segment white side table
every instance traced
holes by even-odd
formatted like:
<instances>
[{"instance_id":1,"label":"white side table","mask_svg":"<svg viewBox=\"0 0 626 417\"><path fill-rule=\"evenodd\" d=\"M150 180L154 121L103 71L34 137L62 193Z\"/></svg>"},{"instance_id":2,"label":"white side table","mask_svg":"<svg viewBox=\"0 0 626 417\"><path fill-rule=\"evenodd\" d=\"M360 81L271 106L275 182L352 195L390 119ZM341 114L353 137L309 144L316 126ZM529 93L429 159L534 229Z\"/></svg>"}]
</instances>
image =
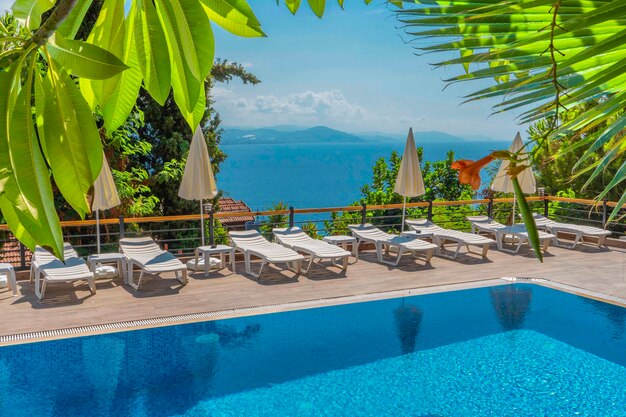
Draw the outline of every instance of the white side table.
<instances>
[{"instance_id":1,"label":"white side table","mask_svg":"<svg viewBox=\"0 0 626 417\"><path fill-rule=\"evenodd\" d=\"M118 276L122 278L126 281L125 272L125 257L120 253L104 253L102 254L97 254L89 255L87 261L89 269L95 274L96 279L101 278L112 278ZM109 265L103 265L106 264L117 264L117 272Z\"/></svg>"},{"instance_id":2,"label":"white side table","mask_svg":"<svg viewBox=\"0 0 626 417\"><path fill-rule=\"evenodd\" d=\"M354 236L340 235L333 235L331 236L326 236L321 239L325 242L342 247L345 250L347 250L347 245L350 244L352 245L352 253L356 260L358 260L358 251L357 240Z\"/></svg>"},{"instance_id":3,"label":"white side table","mask_svg":"<svg viewBox=\"0 0 626 417\"><path fill-rule=\"evenodd\" d=\"M7 284L13 292L13 296L17 296L17 291L16 278L15 271L12 265L7 263L0 263L0 274L5 274L7 277Z\"/></svg>"},{"instance_id":4,"label":"white side table","mask_svg":"<svg viewBox=\"0 0 626 417\"><path fill-rule=\"evenodd\" d=\"M204 277L208 276L211 265L211 255L220 255L219 268L222 269L226 267L226 255L228 255L233 273L236 273L235 262L235 251L233 247L225 245L216 245L215 247L209 246L201 246L195 249L195 258L188 262L188 267L191 262L195 266L191 269L198 271L203 265L204 273ZM201 256L203 262L199 263L199 259Z\"/></svg>"}]
</instances>

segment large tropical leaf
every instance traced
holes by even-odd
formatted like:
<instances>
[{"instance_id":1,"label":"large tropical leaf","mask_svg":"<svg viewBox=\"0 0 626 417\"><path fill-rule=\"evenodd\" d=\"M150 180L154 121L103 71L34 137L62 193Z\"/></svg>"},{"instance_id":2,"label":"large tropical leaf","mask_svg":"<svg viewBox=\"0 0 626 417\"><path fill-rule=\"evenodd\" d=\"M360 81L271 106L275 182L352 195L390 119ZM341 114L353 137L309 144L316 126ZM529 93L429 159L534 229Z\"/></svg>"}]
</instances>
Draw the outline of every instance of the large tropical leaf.
<instances>
[{"instance_id":1,"label":"large tropical leaf","mask_svg":"<svg viewBox=\"0 0 626 417\"><path fill-rule=\"evenodd\" d=\"M546 141L567 136L574 138L570 146L575 147L581 141L589 148L577 166L582 167L600 148L604 151L602 159L592 164L591 181L622 153L626 145L626 137L623 133L626 126L626 57L626 2L605 0L416 0L418 4L398 11L398 16L409 36L415 38L416 47L425 53L446 53L446 59L435 62L435 66L457 66L458 74L445 81L451 83L492 78L494 82L492 86L475 91L466 97L469 101L498 97L502 100L494 108L494 112L515 111L521 122L532 122L547 118L554 121ZM599 100L599 106L588 106L572 120L564 120L558 116L568 109ZM618 170L615 179L609 182L604 194L626 178L626 170ZM589 142L587 135L608 122L608 127ZM457 56L450 59L450 51Z\"/></svg>"},{"instance_id":2,"label":"large tropical leaf","mask_svg":"<svg viewBox=\"0 0 626 417\"><path fill-rule=\"evenodd\" d=\"M163 105L169 94L171 87L171 70L170 59L168 48L163 47L166 43L165 35L163 29L160 24L158 16L153 2L149 0L137 0L132 7L135 8L134 20L134 25L135 45L137 53L137 57L143 78L145 88L150 94L159 104Z\"/></svg>"},{"instance_id":3,"label":"large tropical leaf","mask_svg":"<svg viewBox=\"0 0 626 417\"><path fill-rule=\"evenodd\" d=\"M205 7L207 14L211 20L230 32L236 35L246 37L251 37L266 36L261 29L261 25L254 14L252 10L245 0L202 0L202 3Z\"/></svg>"},{"instance_id":4,"label":"large tropical leaf","mask_svg":"<svg viewBox=\"0 0 626 417\"><path fill-rule=\"evenodd\" d=\"M100 172L102 164L102 148L99 134L87 103L84 99L74 82L64 70L51 61L46 77L38 77L35 86L37 125L42 146L60 192L72 207L83 217L91 211L85 197Z\"/></svg>"},{"instance_id":5,"label":"large tropical leaf","mask_svg":"<svg viewBox=\"0 0 626 417\"><path fill-rule=\"evenodd\" d=\"M77 40L65 40L61 35L52 37L52 43L48 45L48 51L51 57L63 66L72 75L92 80L102 80L110 78L129 68L116 56L110 52L95 45Z\"/></svg>"},{"instance_id":6,"label":"large tropical leaf","mask_svg":"<svg viewBox=\"0 0 626 417\"><path fill-rule=\"evenodd\" d=\"M114 85L113 91L101 108L106 128L111 132L115 130L123 124L131 113L134 106L141 87L142 78L135 42L133 42L136 7L132 5L129 16L126 19L126 29L124 34L122 58L124 62L129 68L113 78L106 81Z\"/></svg>"},{"instance_id":7,"label":"large tropical leaf","mask_svg":"<svg viewBox=\"0 0 626 417\"><path fill-rule=\"evenodd\" d=\"M97 108L101 111L107 130L113 130L122 124L133 108L141 83L159 103L164 103L172 89L177 105L193 131L201 120L206 107L205 84L213 63L214 45L211 21L239 36L263 36L261 25L246 0L138 0L130 3L124 0L104 0L99 10L91 6L101 5L91 0L15 0L13 10L27 30L19 29L16 37L3 30L0 34L2 49L0 56L0 190L0 208L12 230L21 241L32 248L38 243L52 249L57 256L62 257L62 238L59 220L54 210L50 174L68 203L83 217L89 210L85 196L101 166L101 147L92 112ZM75 39L89 10L99 14L86 43ZM306 0L312 11L321 17L328 2L321 0ZM303 2L299 0L284 0L290 11L295 13ZM36 122L33 117L32 102L35 106ZM336 1L343 8L344 0Z\"/></svg>"},{"instance_id":8,"label":"large tropical leaf","mask_svg":"<svg viewBox=\"0 0 626 417\"><path fill-rule=\"evenodd\" d=\"M52 0L17 0L12 4L12 9L15 17L21 21L28 29L35 30L41 25L41 18L42 14L53 7L55 2Z\"/></svg>"},{"instance_id":9,"label":"large tropical leaf","mask_svg":"<svg viewBox=\"0 0 626 417\"><path fill-rule=\"evenodd\" d=\"M321 18L325 12L326 4L326 0L306 0L306 2L315 15ZM302 0L284 0L284 2L287 7L292 14L296 14L300 8L301 4L304 3ZM397 7L402 8L403 4L403 0L388 0L388 3L392 4ZM337 0L338 5L343 8L344 0ZM370 4L373 0L364 0L364 4ZM280 4L282 0L276 0L276 4ZM413 3L412 1L407 3Z\"/></svg>"},{"instance_id":10,"label":"large tropical leaf","mask_svg":"<svg viewBox=\"0 0 626 417\"><path fill-rule=\"evenodd\" d=\"M494 112L514 111L523 123L547 119L552 123L541 143L546 147L552 139L571 138L563 153L582 148L587 150L577 165L575 175L591 171L588 185L626 150L626 115L623 111L626 104L626 2L605 0L418 0L411 6L397 12L408 34L423 53L446 53L446 59L435 62L436 66L457 66L458 74L445 81L452 83L493 78L493 85L470 93L465 99L472 101L496 97L502 99L494 108ZM626 179L626 169L619 169L600 197ZM573 118L560 117L573 107L585 109ZM621 202L611 216L611 220L621 208ZM601 126L609 126L599 133L594 132ZM596 157L598 150L602 150L601 159ZM598 106L584 105L598 101ZM450 59L450 51L457 56Z\"/></svg>"},{"instance_id":11,"label":"large tropical leaf","mask_svg":"<svg viewBox=\"0 0 626 417\"><path fill-rule=\"evenodd\" d=\"M200 119L193 116L198 112L194 112L200 96L204 94L204 83L210 71L214 57L214 42L211 27L206 13L200 3L195 0L157 0L157 12L164 28L172 69L171 85L173 89L175 101L191 127L198 126Z\"/></svg>"},{"instance_id":12,"label":"large tropical leaf","mask_svg":"<svg viewBox=\"0 0 626 417\"><path fill-rule=\"evenodd\" d=\"M98 18L93 29L88 37L87 42L106 50L118 57L122 57L124 52L125 22L124 0L105 0L103 4ZM80 88L92 108L95 109L97 105L102 107L114 92L118 85L117 79L94 79L80 78Z\"/></svg>"},{"instance_id":13,"label":"large tropical leaf","mask_svg":"<svg viewBox=\"0 0 626 417\"><path fill-rule=\"evenodd\" d=\"M76 35L89 9L93 2L93 0L77 0L76 3L65 20L61 24L56 31L67 39L73 39Z\"/></svg>"},{"instance_id":14,"label":"large tropical leaf","mask_svg":"<svg viewBox=\"0 0 626 417\"><path fill-rule=\"evenodd\" d=\"M22 66L22 60L8 72L0 72L0 87L5 93L0 100L0 208L3 212L7 222L18 239L32 246L36 243L62 255L63 238L59 221L55 211L51 185L48 171L35 135L30 100L31 91L30 84L22 85L20 75L24 67L29 68L29 64Z\"/></svg>"}]
</instances>

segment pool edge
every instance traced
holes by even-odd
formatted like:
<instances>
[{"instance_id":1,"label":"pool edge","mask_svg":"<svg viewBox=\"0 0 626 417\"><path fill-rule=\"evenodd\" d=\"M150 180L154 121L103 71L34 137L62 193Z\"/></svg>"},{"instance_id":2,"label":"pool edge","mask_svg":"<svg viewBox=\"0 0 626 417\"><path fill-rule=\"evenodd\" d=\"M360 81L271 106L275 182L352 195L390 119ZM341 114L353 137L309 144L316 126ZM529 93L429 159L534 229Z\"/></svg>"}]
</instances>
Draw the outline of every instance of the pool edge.
<instances>
[{"instance_id":1,"label":"pool edge","mask_svg":"<svg viewBox=\"0 0 626 417\"><path fill-rule=\"evenodd\" d=\"M111 333L122 332L192 323L291 311L314 308L412 296L454 291L502 285L523 284L538 285L615 305L626 308L626 299L555 281L539 278L517 277L500 277L468 282L378 292L339 296L335 297L294 301L289 302L211 311L117 322L22 333L0 336L0 347L14 345Z\"/></svg>"}]
</instances>

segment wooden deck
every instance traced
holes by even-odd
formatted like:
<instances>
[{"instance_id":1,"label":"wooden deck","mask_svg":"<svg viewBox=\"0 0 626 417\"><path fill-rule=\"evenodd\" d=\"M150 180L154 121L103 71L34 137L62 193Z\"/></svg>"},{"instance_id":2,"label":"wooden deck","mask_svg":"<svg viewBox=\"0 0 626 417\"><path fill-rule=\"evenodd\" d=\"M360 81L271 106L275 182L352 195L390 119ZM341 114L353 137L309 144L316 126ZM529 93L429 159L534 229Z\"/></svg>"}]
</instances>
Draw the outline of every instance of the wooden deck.
<instances>
[{"instance_id":1,"label":"wooden deck","mask_svg":"<svg viewBox=\"0 0 626 417\"><path fill-rule=\"evenodd\" d=\"M601 249L585 246L574 250L551 248L542 265L526 250L517 255L491 250L486 261L475 255L462 255L456 261L434 256L431 265L424 265L423 260L405 256L399 267L391 267L376 263L373 251L365 251L357 263L351 265L345 275L337 268L314 267L309 277L302 275L296 278L293 273L270 267L261 282L241 274L234 274L229 270L213 271L207 279L200 273L191 274L189 284L183 287L172 279L149 278L138 293L117 279L97 281L97 295L91 295L86 284L58 284L48 286L45 300L41 302L36 299L32 285L27 281L18 281L19 295L15 298L7 288L0 292L0 336L135 320L285 303L420 288L465 284L469 286L484 285L486 280L509 276L542 278L615 297L626 299L626 251L619 249ZM238 272L243 272L243 262L237 262Z\"/></svg>"}]
</instances>

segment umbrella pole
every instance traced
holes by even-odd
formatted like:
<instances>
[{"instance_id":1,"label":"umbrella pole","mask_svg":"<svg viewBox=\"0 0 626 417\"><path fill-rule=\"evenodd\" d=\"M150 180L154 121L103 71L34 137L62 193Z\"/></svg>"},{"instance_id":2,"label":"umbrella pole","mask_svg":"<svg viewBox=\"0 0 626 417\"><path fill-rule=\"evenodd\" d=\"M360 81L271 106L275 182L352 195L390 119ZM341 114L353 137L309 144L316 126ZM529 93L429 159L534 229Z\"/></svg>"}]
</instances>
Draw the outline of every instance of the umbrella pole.
<instances>
[{"instance_id":1,"label":"umbrella pole","mask_svg":"<svg viewBox=\"0 0 626 417\"><path fill-rule=\"evenodd\" d=\"M205 244L204 224L203 209L203 203L201 199L200 201L200 223L201 241L201 245L204 246Z\"/></svg>"},{"instance_id":2,"label":"umbrella pole","mask_svg":"<svg viewBox=\"0 0 626 417\"><path fill-rule=\"evenodd\" d=\"M401 232L404 232L405 219L406 207L406 196L403 196L403 206L402 217Z\"/></svg>"},{"instance_id":3,"label":"umbrella pole","mask_svg":"<svg viewBox=\"0 0 626 417\"><path fill-rule=\"evenodd\" d=\"M97 253L100 254L101 252L101 239L100 235L99 216L99 210L96 210L96 227L97 247Z\"/></svg>"}]
</instances>

